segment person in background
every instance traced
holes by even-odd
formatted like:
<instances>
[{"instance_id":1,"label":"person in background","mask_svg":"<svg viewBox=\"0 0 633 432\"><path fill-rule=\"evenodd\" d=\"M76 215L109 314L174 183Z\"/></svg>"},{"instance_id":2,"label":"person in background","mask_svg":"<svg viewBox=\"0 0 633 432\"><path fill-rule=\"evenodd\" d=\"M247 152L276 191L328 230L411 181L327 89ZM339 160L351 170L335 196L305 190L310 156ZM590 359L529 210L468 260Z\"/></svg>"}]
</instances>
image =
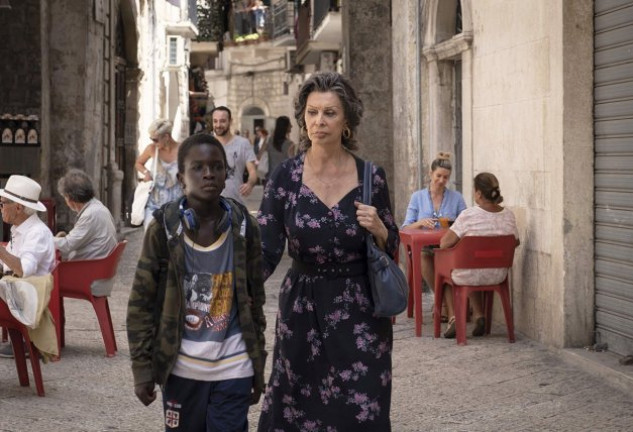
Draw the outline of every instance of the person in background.
<instances>
[{"instance_id":1,"label":"person in background","mask_svg":"<svg viewBox=\"0 0 633 432\"><path fill-rule=\"evenodd\" d=\"M452 171L452 165L450 161L450 153L440 152L431 164L430 174L430 183L428 187L413 193L410 200L402 228L425 228L429 229L439 227L438 217L446 217L450 221L454 221L462 211L466 210L466 205L462 195L458 192L447 188ZM433 247L425 247L422 252L422 274L427 286L433 289L434 285L434 264ZM452 303L443 301L442 322L450 322L445 337L455 337ZM439 298L434 301L442 301Z\"/></svg>"},{"instance_id":2,"label":"person in background","mask_svg":"<svg viewBox=\"0 0 633 432\"><path fill-rule=\"evenodd\" d=\"M257 159L260 160L261 158L260 152L268 138L268 131L264 128L260 126L255 126L255 139L253 148L254 152L257 156Z\"/></svg>"},{"instance_id":3,"label":"person in background","mask_svg":"<svg viewBox=\"0 0 633 432\"><path fill-rule=\"evenodd\" d=\"M108 208L103 205L95 196L91 178L83 171L76 169L70 169L58 182L58 192L63 196L66 203L71 210L77 214L77 220L72 230L67 233L63 231L58 232L54 239L56 249L61 252L63 260L82 260L99 259L108 256L117 245L116 229L113 218ZM94 296L106 296L110 295L115 280L95 280L90 288Z\"/></svg>"},{"instance_id":4,"label":"person in background","mask_svg":"<svg viewBox=\"0 0 633 432\"><path fill-rule=\"evenodd\" d=\"M442 238L440 244L440 248L449 248L458 243L460 239L466 236L490 236L515 235L517 247L520 243L514 214L509 210L499 205L503 201L497 177L490 173L484 172L477 175L474 180L474 195L476 206L464 210L457 218L454 223ZM500 283L504 280L507 274L507 268L492 268L488 269L454 269L451 276L455 284L476 286L481 285L492 285ZM482 305L481 293L474 293L469 296L473 310L473 318L475 325L472 336L483 336L485 331L485 320ZM447 303L453 304L453 298L450 286L446 285L444 290Z\"/></svg>"},{"instance_id":5,"label":"person in background","mask_svg":"<svg viewBox=\"0 0 633 432\"><path fill-rule=\"evenodd\" d=\"M271 275L280 261L287 243L293 262L281 284L271 376L264 397L258 430L262 432L319 430L324 431L391 431L390 417L393 331L391 319L374 317L367 271L366 236L370 232L379 247L394 257L399 245L398 230L391 212L385 170L374 165L371 205L362 204L362 182L365 164L351 152L358 148L355 136L363 111L362 103L347 79L335 72L314 74L302 85L295 102L295 117L300 128L302 153L280 163L266 184L258 218L262 234L265 279Z\"/></svg>"},{"instance_id":6,"label":"person in background","mask_svg":"<svg viewBox=\"0 0 633 432\"><path fill-rule=\"evenodd\" d=\"M248 431L248 405L257 403L264 386L264 368L266 357L264 334L266 323L263 307L265 297L261 268L261 242L257 223L244 206L229 198L221 197L227 173L227 161L222 144L211 135L199 134L185 139L178 153L178 178L186 195L181 199L164 205L155 214L159 223L151 224L146 233L128 304L127 327L135 394L144 405L150 405L156 398L155 385L161 385L166 431Z\"/></svg>"},{"instance_id":7,"label":"person in background","mask_svg":"<svg viewBox=\"0 0 633 432\"><path fill-rule=\"evenodd\" d=\"M256 137L253 150L256 156L256 167L258 176L258 180L262 180L263 183L269 172L269 157L268 152L266 149L266 144L269 138L268 131L264 128L260 126L256 126Z\"/></svg>"},{"instance_id":8,"label":"person in background","mask_svg":"<svg viewBox=\"0 0 633 432\"><path fill-rule=\"evenodd\" d=\"M55 247L52 233L36 214L37 211L46 211L44 204L39 201L41 186L35 181L25 176L17 175L11 175L8 180L4 189L0 189L0 206L3 222L12 225L10 229L11 235L10 240L6 246L0 245L0 261L4 275L12 275L22 278L33 276L42 276L51 274L55 266ZM13 353L12 343L8 343L0 347L0 357L13 358Z\"/></svg>"},{"instance_id":9,"label":"person in background","mask_svg":"<svg viewBox=\"0 0 633 432\"><path fill-rule=\"evenodd\" d=\"M70 209L77 214L77 220L72 230L67 233L63 231L58 232L54 238L55 246L61 253L64 260L78 260L97 259L106 257L117 246L116 231L113 218L110 212L95 196L92 181L84 171L77 169L71 169L59 180L57 185L58 191Z\"/></svg>"},{"instance_id":10,"label":"person in background","mask_svg":"<svg viewBox=\"0 0 633 432\"><path fill-rule=\"evenodd\" d=\"M249 141L242 137L231 134L230 129L232 121L231 113L230 109L224 106L214 108L212 112L213 129L215 137L221 142L227 155L228 165L226 184L224 191L222 191L222 196L233 198L244 205L243 197L249 196L257 181L257 176L255 163L256 157ZM248 178L246 182L243 181L244 172L245 168L248 172Z\"/></svg>"},{"instance_id":11,"label":"person in background","mask_svg":"<svg viewBox=\"0 0 633 432\"><path fill-rule=\"evenodd\" d=\"M137 158L135 164L135 168L142 176L142 181L154 181L154 185L149 197L145 210L145 219L143 224L146 231L153 217L153 212L165 203L175 200L181 197L183 193L180 185L177 180L177 156L179 143L172 138L171 134L173 125L168 119L158 119L151 124L148 131L151 142ZM145 165L150 158L154 159L157 150L158 159L151 162L156 165L156 178L152 179L152 168L148 169Z\"/></svg>"},{"instance_id":12,"label":"person in background","mask_svg":"<svg viewBox=\"0 0 633 432\"><path fill-rule=\"evenodd\" d=\"M261 152L268 151L269 163L268 176L270 176L281 162L289 158L294 156L294 152L295 146L289 138L292 127L290 120L287 116L281 116L276 119L275 129L273 133L272 140L267 140Z\"/></svg>"}]
</instances>

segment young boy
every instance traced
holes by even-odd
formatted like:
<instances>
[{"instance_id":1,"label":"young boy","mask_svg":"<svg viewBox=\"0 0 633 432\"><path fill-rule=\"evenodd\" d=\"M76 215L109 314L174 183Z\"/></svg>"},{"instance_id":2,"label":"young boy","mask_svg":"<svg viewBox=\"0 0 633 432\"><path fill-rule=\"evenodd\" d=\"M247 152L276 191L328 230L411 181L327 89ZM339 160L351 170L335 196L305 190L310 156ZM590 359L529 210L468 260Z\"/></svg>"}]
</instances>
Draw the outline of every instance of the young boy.
<instances>
[{"instance_id":1,"label":"young boy","mask_svg":"<svg viewBox=\"0 0 633 432\"><path fill-rule=\"evenodd\" d=\"M265 319L263 309L265 298L261 270L261 244L257 222L243 206L228 198L221 197L227 173L227 160L222 144L211 135L197 134L185 140L178 150L178 179L184 192L184 198L165 205L156 211L146 234L128 304L127 327L136 395L147 406L156 399L155 384L162 386L166 431L247 431L247 416L249 405L257 402L264 387L263 373L266 355L264 340Z\"/></svg>"}]
</instances>

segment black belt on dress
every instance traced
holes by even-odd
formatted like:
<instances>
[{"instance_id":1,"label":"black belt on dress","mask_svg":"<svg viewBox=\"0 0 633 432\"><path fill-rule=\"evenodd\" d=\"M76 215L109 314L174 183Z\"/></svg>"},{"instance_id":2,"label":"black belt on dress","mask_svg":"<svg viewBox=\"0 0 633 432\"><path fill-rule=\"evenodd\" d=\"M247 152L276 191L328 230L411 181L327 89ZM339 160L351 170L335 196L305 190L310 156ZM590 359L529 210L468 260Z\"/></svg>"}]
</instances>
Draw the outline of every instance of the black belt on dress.
<instances>
[{"instance_id":1,"label":"black belt on dress","mask_svg":"<svg viewBox=\"0 0 633 432\"><path fill-rule=\"evenodd\" d=\"M366 275L368 270L367 264L365 262L357 261L349 263L336 263L314 264L301 262L293 259L292 265L292 269L297 272L309 275L322 276L331 279L343 277L349 277Z\"/></svg>"}]
</instances>

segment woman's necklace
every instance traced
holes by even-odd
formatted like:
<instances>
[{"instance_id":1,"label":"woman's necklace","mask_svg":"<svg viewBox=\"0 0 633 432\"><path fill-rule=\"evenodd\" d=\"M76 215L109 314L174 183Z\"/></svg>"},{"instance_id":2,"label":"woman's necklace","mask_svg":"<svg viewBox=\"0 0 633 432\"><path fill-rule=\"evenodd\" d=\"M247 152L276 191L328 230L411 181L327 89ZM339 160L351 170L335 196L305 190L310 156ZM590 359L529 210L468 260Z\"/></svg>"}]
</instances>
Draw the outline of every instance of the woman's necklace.
<instances>
[{"instance_id":1,"label":"woman's necklace","mask_svg":"<svg viewBox=\"0 0 633 432\"><path fill-rule=\"evenodd\" d=\"M321 179L316 173L316 171L311 161L311 158L307 157L312 153L308 152L306 154L306 159L309 166L312 172L311 173L316 180L328 188L330 188L338 184L339 184L339 180L337 177L334 182L333 180L332 182L327 182ZM337 170L337 173L339 171L342 164L341 165L342 156L339 156L339 160L335 166L336 166Z\"/></svg>"},{"instance_id":2,"label":"woman's necklace","mask_svg":"<svg viewBox=\"0 0 633 432\"><path fill-rule=\"evenodd\" d=\"M443 201L445 190L444 188L441 193L442 194L438 194L434 192L432 194L431 189L429 186L429 195L433 207L434 213L438 213L440 212ZM436 197L441 197L439 201L439 205L437 207L436 204Z\"/></svg>"}]
</instances>

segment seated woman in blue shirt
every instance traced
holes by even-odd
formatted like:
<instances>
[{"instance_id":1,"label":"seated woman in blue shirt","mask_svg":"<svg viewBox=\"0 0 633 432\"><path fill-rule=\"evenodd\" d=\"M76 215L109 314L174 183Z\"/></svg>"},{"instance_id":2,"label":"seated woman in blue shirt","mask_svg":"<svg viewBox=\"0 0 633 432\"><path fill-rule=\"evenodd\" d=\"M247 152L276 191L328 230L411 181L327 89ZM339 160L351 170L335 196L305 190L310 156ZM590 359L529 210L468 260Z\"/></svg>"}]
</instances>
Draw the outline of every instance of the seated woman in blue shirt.
<instances>
[{"instance_id":1,"label":"seated woman in blue shirt","mask_svg":"<svg viewBox=\"0 0 633 432\"><path fill-rule=\"evenodd\" d=\"M430 183L428 187L413 193L410 201L402 228L431 228L438 227L438 217L445 217L453 222L466 207L463 197L459 192L451 190L446 187L451 175L452 167L450 160L450 153L439 152L436 158L431 164L430 177ZM433 290L434 282L434 261L432 248L425 248L422 254L422 275L428 286ZM447 317L452 317L454 313L452 304L447 304Z\"/></svg>"}]
</instances>

